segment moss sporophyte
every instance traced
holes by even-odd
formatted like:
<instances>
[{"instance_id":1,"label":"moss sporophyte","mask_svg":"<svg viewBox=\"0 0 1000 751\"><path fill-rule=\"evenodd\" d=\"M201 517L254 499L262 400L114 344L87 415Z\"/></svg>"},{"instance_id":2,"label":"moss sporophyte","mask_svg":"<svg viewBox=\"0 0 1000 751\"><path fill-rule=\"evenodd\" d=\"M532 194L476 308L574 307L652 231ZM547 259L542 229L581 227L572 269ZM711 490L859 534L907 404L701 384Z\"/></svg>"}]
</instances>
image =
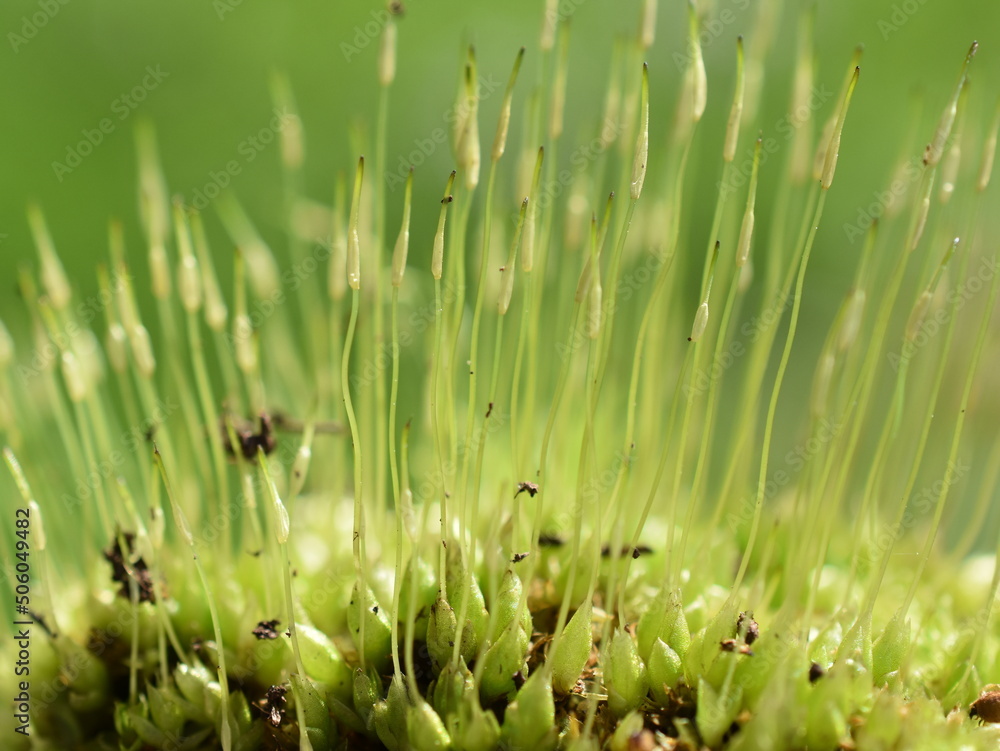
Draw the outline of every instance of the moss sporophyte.
<instances>
[{"instance_id":1,"label":"moss sporophyte","mask_svg":"<svg viewBox=\"0 0 1000 751\"><path fill-rule=\"evenodd\" d=\"M900 174L882 202L879 186L835 181L839 160L853 160L850 109L860 77L861 50L845 61L840 88L817 75L810 10L801 19L788 114L776 122L761 115L774 6L767 2L735 48L735 80L722 99L712 96L701 44L730 32L707 27L692 2L680 72L646 65L656 26L656 0L643 2L637 37L616 42L593 132L564 118L565 101L576 90L566 3L548 0L539 49L511 50L511 74L483 73L471 47L457 72L457 97L431 147L450 138L454 164L437 175L428 153L397 166L387 152L400 8L378 16L375 129L356 136L368 152L338 174L333 202L319 208L301 192L309 162L289 80L271 79L284 184L286 241L272 249L231 190L203 209L172 199L150 125L137 128L140 219L150 278L140 279L121 222L109 224L109 257L96 266L100 297L79 302L56 249L72 241L34 205L27 213L38 256L14 274L31 330L0 329L0 430L5 456L4 617L24 624L3 645L3 690L16 709L0 717L4 749L657 749L996 749L1000 648L993 606L1000 581L997 557L971 557L1000 471L1000 443L980 457L970 435L993 422L996 336L990 327L998 286L990 220L992 163L1000 120L968 85L973 44L951 89L925 86L937 125L889 111L867 141L899 152ZM831 245L849 277L832 320L819 324L813 251ZM829 194L856 194L866 213L857 250L822 233ZM501 97L493 140L481 139L484 75ZM237 251L209 248L219 218ZM715 206L707 224L691 206ZM721 140L703 126L718 118Z\"/></svg>"}]
</instances>

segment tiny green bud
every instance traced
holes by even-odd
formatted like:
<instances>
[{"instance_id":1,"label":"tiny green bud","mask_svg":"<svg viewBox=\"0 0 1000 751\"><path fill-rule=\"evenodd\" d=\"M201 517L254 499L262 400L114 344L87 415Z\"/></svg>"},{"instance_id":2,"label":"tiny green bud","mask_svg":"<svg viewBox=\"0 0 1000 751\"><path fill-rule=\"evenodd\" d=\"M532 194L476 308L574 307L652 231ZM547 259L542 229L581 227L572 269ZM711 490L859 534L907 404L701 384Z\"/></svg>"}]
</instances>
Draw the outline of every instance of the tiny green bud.
<instances>
[{"instance_id":1,"label":"tiny green bud","mask_svg":"<svg viewBox=\"0 0 1000 751\"><path fill-rule=\"evenodd\" d=\"M369 730L374 729L374 717L373 712L376 704L381 698L381 679L370 664L367 670L359 667L354 670L353 693L353 705L356 711Z\"/></svg>"},{"instance_id":2,"label":"tiny green bud","mask_svg":"<svg viewBox=\"0 0 1000 751\"><path fill-rule=\"evenodd\" d=\"M837 650L836 663L841 664L849 659L866 670L871 671L873 663L873 648L871 634L871 614L861 614L844 636Z\"/></svg>"},{"instance_id":3,"label":"tiny green bud","mask_svg":"<svg viewBox=\"0 0 1000 751\"><path fill-rule=\"evenodd\" d=\"M496 748L500 738L501 730L495 714L482 708L474 690L469 690L462 694L458 707L457 717L453 723L451 734L456 748L463 749L491 749Z\"/></svg>"},{"instance_id":4,"label":"tiny green bud","mask_svg":"<svg viewBox=\"0 0 1000 751\"><path fill-rule=\"evenodd\" d=\"M304 727L300 727L300 749L312 748L316 751L328 751L332 746L332 729L326 701L313 683L303 675L291 674L290 679L296 704L296 711L300 719L300 724L304 719Z\"/></svg>"},{"instance_id":5,"label":"tiny green bud","mask_svg":"<svg viewBox=\"0 0 1000 751\"><path fill-rule=\"evenodd\" d=\"M384 609L380 607L373 591L366 585L367 594L364 600L366 606L363 615L360 611L362 598L356 581L353 590L347 613L348 626L359 652L363 652L365 662L371 662L380 669L385 668L391 652L391 630L387 615ZM360 636L361 617L365 618L365 642L363 646L357 643Z\"/></svg>"},{"instance_id":6,"label":"tiny green bud","mask_svg":"<svg viewBox=\"0 0 1000 751\"><path fill-rule=\"evenodd\" d=\"M643 733L644 727L644 717L639 711L632 711L619 722L611 738L610 751L633 751L637 748L646 748L640 743L636 743Z\"/></svg>"},{"instance_id":7,"label":"tiny green bud","mask_svg":"<svg viewBox=\"0 0 1000 751\"><path fill-rule=\"evenodd\" d=\"M448 553L446 571L448 599L457 614L461 606L463 596L468 592L468 602L466 610L465 634L463 638L462 653L470 662L473 656L464 652L467 638L474 653L480 643L486 638L489 625L489 615L486 609L483 594L475 577L467 571L461 555L452 548Z\"/></svg>"},{"instance_id":8,"label":"tiny green bud","mask_svg":"<svg viewBox=\"0 0 1000 751\"><path fill-rule=\"evenodd\" d=\"M426 635L429 615L437 595L438 588L434 567L423 558L415 555L409 559L403 579L404 583L413 581L413 567L417 568L415 577L417 584L415 589L409 586L402 587L400 593L399 613L410 613L411 606L410 602L411 598L415 598L416 602L413 608L417 615L417 619L415 623L415 634Z\"/></svg>"},{"instance_id":9,"label":"tiny green bud","mask_svg":"<svg viewBox=\"0 0 1000 751\"><path fill-rule=\"evenodd\" d=\"M565 627L549 658L553 689L559 695L568 694L577 683L590 656L593 640L591 625L592 621L593 605L591 600L587 599L576 611Z\"/></svg>"},{"instance_id":10,"label":"tiny green bud","mask_svg":"<svg viewBox=\"0 0 1000 751\"><path fill-rule=\"evenodd\" d=\"M170 735L176 735L180 734L186 718L175 689L171 687L161 688L150 684L147 688L147 694L151 715L158 729Z\"/></svg>"},{"instance_id":11,"label":"tiny green bud","mask_svg":"<svg viewBox=\"0 0 1000 751\"><path fill-rule=\"evenodd\" d=\"M476 686L473 674L468 668L464 659L460 658L457 665L450 662L443 667L437 677L429 697L434 708L441 716L449 719L448 726L451 727L451 719L457 714L462 697L469 692L475 693Z\"/></svg>"},{"instance_id":12,"label":"tiny green bud","mask_svg":"<svg viewBox=\"0 0 1000 751\"><path fill-rule=\"evenodd\" d=\"M501 697L507 695L515 689L513 676L519 672L526 672L525 656L529 645L529 635L518 626L513 625L504 630L499 637L489 648L483 658L484 662L480 687L480 695L485 705L490 705Z\"/></svg>"},{"instance_id":13,"label":"tiny green bud","mask_svg":"<svg viewBox=\"0 0 1000 751\"><path fill-rule=\"evenodd\" d=\"M221 699L220 686L213 678L212 674L200 663L195 662L190 665L180 662L174 672L174 679L182 696L199 710L205 719L214 717L218 710Z\"/></svg>"},{"instance_id":14,"label":"tiny green bud","mask_svg":"<svg viewBox=\"0 0 1000 751\"><path fill-rule=\"evenodd\" d=\"M637 707L646 695L649 687L646 668L640 657L635 643L630 634L620 628L612 638L610 646L606 649L604 667L604 680L607 687L609 707L614 714L621 717Z\"/></svg>"},{"instance_id":15,"label":"tiny green bud","mask_svg":"<svg viewBox=\"0 0 1000 751\"><path fill-rule=\"evenodd\" d=\"M427 628L426 645L431 658L434 664L439 667L446 665L450 659L454 648L454 642L458 638L457 617L452 607L444 598L439 595L431 607ZM465 632L463 631L462 655L466 657L465 644Z\"/></svg>"},{"instance_id":16,"label":"tiny green bud","mask_svg":"<svg viewBox=\"0 0 1000 751\"><path fill-rule=\"evenodd\" d=\"M552 690L547 671L540 670L531 674L519 691L516 698L506 708L504 720L501 730L502 747L513 748L538 749L540 751L550 751L556 747L557 739L557 729L555 725L555 710Z\"/></svg>"},{"instance_id":17,"label":"tiny green bud","mask_svg":"<svg viewBox=\"0 0 1000 751\"><path fill-rule=\"evenodd\" d=\"M412 748L416 751L442 751L451 748L451 739L440 717L428 703L421 697L415 697L414 704L409 707L406 720L407 734Z\"/></svg>"},{"instance_id":18,"label":"tiny green bud","mask_svg":"<svg viewBox=\"0 0 1000 751\"><path fill-rule=\"evenodd\" d=\"M519 601L522 593L522 581L512 569L508 568L504 573L499 592L496 598L491 605L493 618L489 639L494 642L508 627L517 613ZM532 627L531 615L526 608L521 612L521 620L518 626L530 634Z\"/></svg>"},{"instance_id":19,"label":"tiny green bud","mask_svg":"<svg viewBox=\"0 0 1000 751\"><path fill-rule=\"evenodd\" d=\"M351 696L351 688L353 681L352 672L332 640L319 630L307 624L295 623L295 629L300 653L305 671L313 679L326 685L327 690L335 695L339 700L344 701ZM292 646L290 638L287 643L290 648Z\"/></svg>"},{"instance_id":20,"label":"tiny green bud","mask_svg":"<svg viewBox=\"0 0 1000 751\"><path fill-rule=\"evenodd\" d=\"M894 615L873 645L872 654L872 661L874 681L876 686L883 685L890 673L898 670L910 648L910 623L905 617L905 613L901 608Z\"/></svg>"},{"instance_id":21,"label":"tiny green bud","mask_svg":"<svg viewBox=\"0 0 1000 751\"><path fill-rule=\"evenodd\" d=\"M718 746L733 722L740 708L742 690L739 686L733 689L725 685L718 693L705 679L699 679L696 718L698 729L704 744L710 747Z\"/></svg>"},{"instance_id":22,"label":"tiny green bud","mask_svg":"<svg viewBox=\"0 0 1000 751\"><path fill-rule=\"evenodd\" d=\"M400 676L395 675L389 687L386 700L377 702L373 710L374 719L374 725L379 738L390 751L394 751L405 748L406 738L406 716L409 703L405 686Z\"/></svg>"},{"instance_id":23,"label":"tiny green bud","mask_svg":"<svg viewBox=\"0 0 1000 751\"><path fill-rule=\"evenodd\" d=\"M669 692L678 682L683 675L683 665L680 656L660 638L655 641L647 666L650 689L653 696L661 705L668 701Z\"/></svg>"},{"instance_id":24,"label":"tiny green bud","mask_svg":"<svg viewBox=\"0 0 1000 751\"><path fill-rule=\"evenodd\" d=\"M646 660L650 660L655 643L658 639L663 641L681 657L685 656L691 643L691 637L679 592L663 589L656 596L648 609L641 617L637 625L637 643L640 656Z\"/></svg>"}]
</instances>

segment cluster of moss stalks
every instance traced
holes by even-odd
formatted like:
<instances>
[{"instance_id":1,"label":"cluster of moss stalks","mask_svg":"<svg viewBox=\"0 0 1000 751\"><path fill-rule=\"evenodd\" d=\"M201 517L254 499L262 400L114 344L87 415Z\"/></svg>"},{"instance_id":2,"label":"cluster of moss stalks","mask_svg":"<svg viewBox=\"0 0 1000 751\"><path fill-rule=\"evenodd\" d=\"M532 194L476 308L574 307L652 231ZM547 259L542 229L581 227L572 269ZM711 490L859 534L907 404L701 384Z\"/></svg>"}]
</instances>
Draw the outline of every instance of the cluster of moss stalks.
<instances>
[{"instance_id":1,"label":"cluster of moss stalks","mask_svg":"<svg viewBox=\"0 0 1000 751\"><path fill-rule=\"evenodd\" d=\"M964 423L989 425L989 320L999 278L979 216L988 194L998 122L969 91L970 49L953 90L927 89L936 124L887 114L885 129L864 139L900 150L891 192L850 185L862 207L884 194L875 219L825 240L854 274L825 336L795 337L809 304L808 267L835 175L862 53L853 55L836 98L816 98L811 12L802 14L789 113L774 126L758 109L779 3L763 2L737 50L732 96L710 99L695 5L681 71L647 69L643 62L654 37L656 0L644 2L637 37L617 41L602 103L584 123L563 122L567 90L584 86L567 66L571 35L558 2L547 3L534 86L522 97L517 53L488 151L481 151L479 69L472 49L464 59L450 122L455 172L393 174L386 148L398 18L386 15L378 58L378 108L372 133L358 132L356 147L374 154L340 179L332 206L303 195L304 136L287 81L272 80L285 189L283 248L275 253L231 192L205 216L171 199L149 127L138 129L139 203L151 285L137 280L121 223L110 223L110 260L98 266L99 294L75 298L55 249L74 240L29 208L40 273L26 264L17 279L34 328L18 347L0 324L0 435L11 480L4 494L31 519L27 535L3 534L12 622L17 560L30 562L30 722L0 716L4 749L210 749L887 749L996 748L991 680L1000 678L1000 641L995 636L996 558L970 558L1000 466L997 449L981 459ZM235 248L231 296L222 293L205 219L219 217ZM724 142L714 143L698 129L706 110L726 123ZM650 101L676 101L673 119L650 117ZM716 202L709 227L690 207ZM4 696L17 696L17 678L3 670ZM393 243L387 230L390 207L401 227ZM568 148L564 128L580 132L582 146ZM13 641L3 642L3 665L14 665Z\"/></svg>"}]
</instances>

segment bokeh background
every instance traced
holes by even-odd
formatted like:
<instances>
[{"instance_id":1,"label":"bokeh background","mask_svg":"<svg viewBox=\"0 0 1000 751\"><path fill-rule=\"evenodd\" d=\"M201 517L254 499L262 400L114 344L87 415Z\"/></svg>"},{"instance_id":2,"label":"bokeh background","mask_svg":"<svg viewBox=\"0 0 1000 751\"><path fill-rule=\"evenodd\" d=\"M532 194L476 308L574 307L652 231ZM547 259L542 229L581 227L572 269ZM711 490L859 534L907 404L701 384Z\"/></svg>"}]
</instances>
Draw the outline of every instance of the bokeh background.
<instances>
[{"instance_id":1,"label":"bokeh background","mask_svg":"<svg viewBox=\"0 0 1000 751\"><path fill-rule=\"evenodd\" d=\"M270 71L284 71L293 86L307 136L306 192L319 201L331 201L336 172L350 168L355 158L348 135L351 124L372 126L377 96L375 73L378 43L365 32L384 7L378 0L258 2L251 0L176 0L170 2L95 0L6 0L0 8L0 59L7 114L1 121L0 158L5 178L0 183L0 259L4 276L33 253L25 215L26 201L38 200L50 220L64 262L83 292L96 290L92 264L105 252L108 217L123 218L135 246L138 234L133 125L143 116L157 127L162 160L171 190L189 196L230 159L240 159L238 145L269 122L272 106L267 83ZM854 46L864 44L863 74L843 144L840 178L852 186L882 189L898 154L892 151L912 115L911 95L923 90L930 109L943 103L956 79L961 58L973 38L981 41L973 75L979 101L1000 82L1000 4L978 0L841 0L812 3L786 0L769 59L765 100L757 121L765 129L787 111L799 11L815 4L818 81L837 90ZM448 0L409 0L399 26L399 71L392 95L387 162L391 164L440 124L453 101L464 44L476 43L482 73L505 81L513 54L521 44L528 47L523 81L533 81L543 0L511 0L501 3ZM640 1L564 0L573 22L566 122L591 122L599 115L613 38L636 33ZM709 103L701 141L717 144L731 97L734 37L753 31L757 0L711 0L698 3L705 20L718 19L727 8L734 18L704 50L709 74ZM681 75L672 55L685 52L686 1L662 0L658 12L657 40L649 56L653 90L653 129L663 137ZM232 183L264 234L282 231L278 148L266 148ZM856 219L857 192L832 193L828 218L817 249L817 271L836 267L842 222ZM52 163L65 162L68 150L107 116L116 127L80 165L60 180ZM149 66L167 75L122 120L123 96L141 84ZM443 176L452 164L450 149L440 148L421 172ZM481 130L487 140L500 104L500 96L483 101ZM0 300L1 314L18 320L21 307L6 294ZM708 202L688 206L709 220L712 205ZM565 141L568 154L577 135L569 127Z\"/></svg>"},{"instance_id":2,"label":"bokeh background","mask_svg":"<svg viewBox=\"0 0 1000 751\"><path fill-rule=\"evenodd\" d=\"M283 248L284 210L279 148L273 143L247 158L246 141L273 118L268 76L284 72L292 86L306 133L305 193L317 202L330 204L338 174L349 173L366 138L375 119L379 16L385 5L374 0L171 0L5 0L0 6L0 70L6 113L0 120L0 316L19 339L28 333L28 317L14 289L18 264L36 264L24 208L30 200L43 206L63 261L83 299L98 292L94 264L107 256L107 220L123 219L137 277L147 278L138 216L134 127L142 118L154 124L169 189L189 199L232 159L241 165L230 185L272 247ZM844 233L889 181L903 140L912 125L925 141L955 83L963 55L974 38L981 43L974 67L969 129L978 150L1000 84L1000 3L977 0L826 0L819 2L786 1L776 24L757 127L767 132L788 110L800 14L815 7L817 82L837 92L854 47L864 44L863 72L843 142L839 169L811 265L797 357L812 362L852 273L862 244ZM392 94L386 161L391 168L444 121L454 96L465 45L476 44L481 74L504 82L517 47L528 47L522 81L536 80L543 1L408 0L399 23L398 71ZM641 1L563 0L572 20L564 160L599 117L614 38L636 33ZM702 0L697 6L706 23L716 21L705 48L710 100L697 147L712 156L695 163L696 194L707 198L686 203L691 225L710 224L720 147L732 91L734 38L741 32L752 47L757 0ZM653 142L664 145L682 75L674 56L685 51L687 2L660 1L656 43L650 52ZM444 144L421 167L416 201L435 202L454 157ZM415 211L411 263L426 263L437 211ZM69 173L56 167L105 117L114 127ZM211 209L205 213L214 250L228 259L218 265L226 282L232 246ZM501 96L485 98L481 106L481 133L488 149ZM759 206L768 206L781 171L762 172ZM388 227L397 227L402 193L389 194ZM789 384L791 399L808 391L808 378ZM520 86L514 107L523 107L528 86ZM780 418L792 426L802 422L793 410ZM145 85L141 102L128 93ZM925 107L914 108L914 95L922 95ZM664 166L652 159L649 174Z\"/></svg>"}]
</instances>

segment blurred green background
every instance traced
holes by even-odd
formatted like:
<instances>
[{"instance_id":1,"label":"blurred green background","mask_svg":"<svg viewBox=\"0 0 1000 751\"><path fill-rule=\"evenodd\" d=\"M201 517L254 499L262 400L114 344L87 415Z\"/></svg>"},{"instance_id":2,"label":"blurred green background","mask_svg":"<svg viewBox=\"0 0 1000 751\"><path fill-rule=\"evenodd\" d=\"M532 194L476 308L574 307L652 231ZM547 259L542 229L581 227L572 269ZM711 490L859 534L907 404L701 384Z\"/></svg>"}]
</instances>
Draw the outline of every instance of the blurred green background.
<instances>
[{"instance_id":1,"label":"blurred green background","mask_svg":"<svg viewBox=\"0 0 1000 751\"><path fill-rule=\"evenodd\" d=\"M374 0L255 2L251 0L118 0L5 0L0 9L0 67L8 114L2 119L0 205L0 315L19 339L27 333L27 315L14 289L18 264L36 264L24 208L33 199L43 207L62 258L82 299L97 293L94 265L107 254L107 220L122 218L138 279L146 279L146 260L138 219L133 127L143 117L155 125L169 189L189 200L233 159L241 166L230 185L272 247L284 248L283 187L277 145L246 151L247 140L273 118L268 74L283 71L293 87L306 135L305 191L311 199L330 204L337 174L351 171L361 144L350 133L370 131L374 124L380 3ZM751 128L769 133L788 110L799 15L815 5L817 82L837 92L855 45L864 44L863 72L842 144L840 165L813 258L796 357L812 363L853 271L862 242L850 242L844 230L888 183L914 115L913 93L922 92L925 103L917 124L919 143L925 142L956 81L963 56L973 38L981 43L974 66L969 129L975 162L1000 81L1000 2L929 0L843 0L808 3L785 0L767 62L763 103ZM409 0L399 24L398 73L392 90L386 161L390 168L444 122L453 101L464 47L475 42L482 75L503 82L519 45L528 49L515 106L523 108L530 82L536 81L543 0L468 2L461 0ZM572 19L566 132L560 156L564 161L581 138L589 139L600 116L613 40L636 32L641 1L562 0ZM693 181L702 200L686 201L691 226L710 225L722 138L732 92L735 36L742 33L751 48L758 4L755 0L717 0L697 3L707 28L708 109L700 131ZM657 174L682 75L673 55L685 52L687 2L660 1L656 42L649 56L652 92L650 184ZM452 162L451 149L443 145L422 165L417 183L417 204L435 205ZM410 263L426 263L437 210L416 210ZM110 123L95 149L68 172L55 164L71 165L68 153L106 117ZM501 96L484 99L479 120L485 150L489 148ZM232 246L210 210L206 217L213 246L227 271ZM780 169L762 170L759 204L768 215ZM397 227L402 192L389 195L388 228ZM790 385L792 393L808 392L807 378ZM782 414L790 426L801 425L801 414ZM129 95L138 85L142 102Z\"/></svg>"},{"instance_id":2,"label":"blurred green background","mask_svg":"<svg viewBox=\"0 0 1000 751\"><path fill-rule=\"evenodd\" d=\"M112 215L126 220L132 247L139 251L133 130L136 117L149 118L156 126L170 190L189 196L232 158L244 166L231 185L266 234L280 232L282 203L278 148L266 148L249 164L239 153L239 144L270 120L269 71L286 71L301 109L307 140L307 192L318 201L330 202L336 173L349 168L355 158L347 137L351 123L372 124L376 100L375 71L378 43L364 32L385 5L374 0L258 2L251 0L174 0L170 2L95 0L6 0L0 8L2 78L8 114L3 118L0 158L5 177L0 186L0 269L7 278L18 263L34 256L23 211L28 200L38 200L45 210L64 262L84 294L96 290L93 263L105 254L107 220ZM962 55L973 38L981 41L973 75L979 101L996 88L1000 66L1000 2L926 0L817 2L818 80L837 90L853 47L864 43L863 73L843 146L839 178L857 190L834 191L816 258L816 272L832 271L844 249L842 222L855 220L858 201L883 188L910 115L909 97L915 87L925 91L933 119L954 83ZM399 71L392 95L387 162L392 165L441 122L454 97L462 46L469 40L477 45L482 73L504 81L517 46L528 46L525 81L534 81L543 0L511 0L501 3L448 0L411 0L399 25ZM613 37L636 32L640 1L562 0L573 12L566 152L577 138L572 123L598 118ZM698 4L705 20L718 19L728 7L734 18L705 49L709 78L709 106L701 139L706 148L718 142L731 96L734 37L752 32L756 0L717 0ZM671 56L685 50L686 2L660 1L656 41L651 54L654 141L665 134L680 76ZM787 0L771 53L759 126L766 130L787 108L798 13L805 3ZM67 151L106 116L115 126L99 146L61 181L52 163L66 161ZM417 184L434 192L452 164L450 149L440 148L420 172L434 177ZM166 75L133 110L121 97L142 83L148 65ZM491 135L500 96L483 101L481 123L484 141ZM18 320L23 316L7 285L0 306L3 318ZM688 207L710 217L710 202L698 202ZM390 202L390 227L400 207Z\"/></svg>"}]
</instances>

